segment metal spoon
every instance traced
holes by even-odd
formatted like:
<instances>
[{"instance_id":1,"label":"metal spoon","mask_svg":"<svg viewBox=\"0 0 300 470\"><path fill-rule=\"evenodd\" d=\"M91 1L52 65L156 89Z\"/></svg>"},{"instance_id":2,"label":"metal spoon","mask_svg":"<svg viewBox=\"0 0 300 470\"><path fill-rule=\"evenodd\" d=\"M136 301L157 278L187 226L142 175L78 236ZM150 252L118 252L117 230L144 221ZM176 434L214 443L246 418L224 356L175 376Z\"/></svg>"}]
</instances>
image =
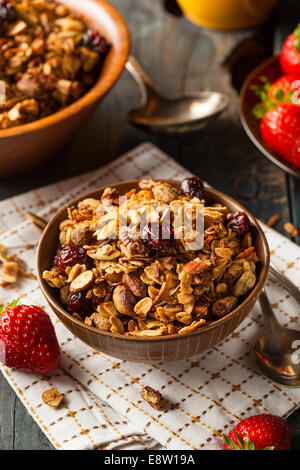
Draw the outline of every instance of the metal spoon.
<instances>
[{"instance_id":1,"label":"metal spoon","mask_svg":"<svg viewBox=\"0 0 300 470\"><path fill-rule=\"evenodd\" d=\"M130 56L125 66L139 86L142 98L141 106L128 111L126 116L131 123L148 131L163 134L176 134L194 131L202 128L223 111L228 106L228 97L222 93L206 91L195 93L181 95L171 99L163 96L158 92L150 79L142 68L134 58Z\"/></svg>"},{"instance_id":2,"label":"metal spoon","mask_svg":"<svg viewBox=\"0 0 300 470\"><path fill-rule=\"evenodd\" d=\"M277 320L272 309L264 289L260 295L259 302L263 312L265 327L265 335L257 341L253 349L253 355L258 366L263 373L265 375L273 381L288 387L300 387L300 331L282 327Z\"/></svg>"},{"instance_id":3,"label":"metal spoon","mask_svg":"<svg viewBox=\"0 0 300 470\"><path fill-rule=\"evenodd\" d=\"M271 263L270 266L269 273L272 278L280 283L283 287L287 289L290 293L296 300L299 304L300 306L300 290L283 274L278 270L278 268Z\"/></svg>"}]
</instances>

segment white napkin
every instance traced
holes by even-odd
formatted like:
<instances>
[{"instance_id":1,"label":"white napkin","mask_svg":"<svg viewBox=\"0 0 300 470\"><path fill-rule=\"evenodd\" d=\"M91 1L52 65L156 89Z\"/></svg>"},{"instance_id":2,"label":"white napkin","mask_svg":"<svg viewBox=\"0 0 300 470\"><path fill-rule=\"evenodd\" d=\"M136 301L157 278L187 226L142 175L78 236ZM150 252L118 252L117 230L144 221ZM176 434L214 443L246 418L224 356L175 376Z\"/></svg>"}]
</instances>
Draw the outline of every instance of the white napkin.
<instances>
[{"instance_id":1,"label":"white napkin","mask_svg":"<svg viewBox=\"0 0 300 470\"><path fill-rule=\"evenodd\" d=\"M73 336L51 312L34 280L23 279L15 286L1 289L1 301L5 302L21 296L23 303L42 305L52 317L62 352L61 368L51 375L45 376L20 372L0 364L0 369L33 417L55 447L59 449L187 449L216 449L222 445L221 434L230 430L239 420L251 415L266 412L286 417L300 405L300 390L283 388L262 376L253 363L250 349L263 330L263 318L258 304L236 331L215 347L193 358L173 363L145 364L127 362L107 356L92 349ZM41 233L26 217L26 211L30 210L47 218L58 208L75 197L91 189L122 180L153 177L180 179L190 174L173 160L151 144L147 143L138 147L106 166L95 171L0 202L0 242L25 261L30 271L35 271L35 250ZM263 226L270 246L273 261L299 288L300 248L273 230ZM284 325L298 328L298 317L299 307L289 294L278 285L267 281L266 288L279 321ZM167 401L167 408L156 411L140 398L140 388L144 385L150 385L159 390ZM55 386L65 396L61 408L53 409L42 402L41 392Z\"/></svg>"}]
</instances>

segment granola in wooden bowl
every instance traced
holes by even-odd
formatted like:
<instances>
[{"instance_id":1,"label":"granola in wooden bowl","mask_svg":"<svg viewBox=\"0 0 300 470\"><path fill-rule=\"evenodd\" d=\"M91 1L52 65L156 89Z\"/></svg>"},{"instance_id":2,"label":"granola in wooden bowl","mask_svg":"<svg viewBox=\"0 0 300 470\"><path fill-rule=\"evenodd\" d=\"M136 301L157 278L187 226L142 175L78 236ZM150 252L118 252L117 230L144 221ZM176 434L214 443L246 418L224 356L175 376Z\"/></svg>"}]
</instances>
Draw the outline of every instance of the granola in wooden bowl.
<instances>
[{"instance_id":1,"label":"granola in wooden bowl","mask_svg":"<svg viewBox=\"0 0 300 470\"><path fill-rule=\"evenodd\" d=\"M2 32L2 27L7 31L15 24L4 7L8 2L1 0L0 40L1 60L5 59L0 68L0 109L0 144L1 148L0 163L0 176L5 177L23 173L31 169L54 155L76 136L89 117L97 110L106 96L123 73L130 49L130 35L125 21L118 11L106 0L59 0L59 4L49 0L21 0L13 5L35 6L42 5L39 23L31 26L32 19L19 18L22 28L26 22L26 30L12 37ZM100 52L105 44L103 37L107 40L109 47L107 54ZM67 12L66 16L60 16L52 22L53 15L63 15ZM13 65L13 70L7 74L7 67ZM37 32L42 27L42 36ZM93 66L98 57L100 62ZM33 30L38 34L34 38ZM21 90L16 86L21 84Z\"/></svg>"},{"instance_id":2,"label":"granola in wooden bowl","mask_svg":"<svg viewBox=\"0 0 300 470\"><path fill-rule=\"evenodd\" d=\"M142 180L138 186L121 195L116 187L107 187L99 198L89 197L68 208L67 217L59 224L59 241L56 255L52 265L41 275L48 284L59 291L60 301L73 317L101 331L131 337L152 338L173 335L183 335L206 327L229 315L245 300L255 286L258 258L253 240L248 215L244 212L231 213L228 207L218 202L207 204L205 200L205 190L201 181L197 176L182 181L180 188L165 181Z\"/></svg>"},{"instance_id":3,"label":"granola in wooden bowl","mask_svg":"<svg viewBox=\"0 0 300 470\"><path fill-rule=\"evenodd\" d=\"M91 30L81 18L73 13L64 5L52 0L0 0L0 79L2 100L0 95L0 129L6 129L28 123L48 116L64 108L80 98L95 84L98 78L109 47L106 39L102 36L100 31Z\"/></svg>"}]
</instances>

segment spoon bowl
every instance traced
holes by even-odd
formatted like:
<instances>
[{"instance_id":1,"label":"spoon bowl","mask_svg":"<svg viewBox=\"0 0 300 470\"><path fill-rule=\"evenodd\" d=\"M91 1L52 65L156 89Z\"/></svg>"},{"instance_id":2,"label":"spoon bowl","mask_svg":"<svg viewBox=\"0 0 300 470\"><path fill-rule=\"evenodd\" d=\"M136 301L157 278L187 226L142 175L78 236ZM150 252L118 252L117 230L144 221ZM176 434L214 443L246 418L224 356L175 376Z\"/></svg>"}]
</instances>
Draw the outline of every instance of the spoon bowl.
<instances>
[{"instance_id":1,"label":"spoon bowl","mask_svg":"<svg viewBox=\"0 0 300 470\"><path fill-rule=\"evenodd\" d=\"M286 387L300 387L300 331L298 331L280 326L273 312L264 290L260 293L259 301L263 312L265 323L265 335L258 340L254 346L253 351L253 355L256 363L262 373L272 380Z\"/></svg>"},{"instance_id":2,"label":"spoon bowl","mask_svg":"<svg viewBox=\"0 0 300 470\"><path fill-rule=\"evenodd\" d=\"M140 106L128 111L126 117L134 125L148 131L160 134L176 134L196 131L204 127L227 107L228 101L226 95L218 92L205 91L196 93L184 94L171 98L164 97L156 90L150 79L134 58L131 56L127 62L126 67L138 84L141 92L142 101Z\"/></svg>"}]
</instances>

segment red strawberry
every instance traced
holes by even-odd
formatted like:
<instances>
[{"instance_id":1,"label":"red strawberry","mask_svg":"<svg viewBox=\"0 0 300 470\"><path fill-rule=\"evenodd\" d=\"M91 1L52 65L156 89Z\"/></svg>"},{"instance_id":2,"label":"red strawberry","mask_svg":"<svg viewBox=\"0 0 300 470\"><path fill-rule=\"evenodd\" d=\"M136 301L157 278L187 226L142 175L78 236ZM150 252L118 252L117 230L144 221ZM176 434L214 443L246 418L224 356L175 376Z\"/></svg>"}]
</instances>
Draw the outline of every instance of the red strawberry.
<instances>
[{"instance_id":1,"label":"red strawberry","mask_svg":"<svg viewBox=\"0 0 300 470\"><path fill-rule=\"evenodd\" d=\"M300 23L293 33L287 37L285 41L281 50L280 57L280 64L282 69L286 74L290 73L300 76Z\"/></svg>"},{"instance_id":2,"label":"red strawberry","mask_svg":"<svg viewBox=\"0 0 300 470\"><path fill-rule=\"evenodd\" d=\"M300 167L300 107L296 105L287 103L282 103L266 113L262 119L260 128L262 137L272 150L276 152L286 160L299 167Z\"/></svg>"},{"instance_id":3,"label":"red strawberry","mask_svg":"<svg viewBox=\"0 0 300 470\"><path fill-rule=\"evenodd\" d=\"M230 431L228 437L223 435L226 450L290 450L291 446L291 436L288 423L282 418L269 414L261 414L252 416L241 421L234 429Z\"/></svg>"},{"instance_id":4,"label":"red strawberry","mask_svg":"<svg viewBox=\"0 0 300 470\"><path fill-rule=\"evenodd\" d=\"M300 76L292 74L286 74L277 79L271 86L268 92L268 96L274 103L278 104L283 101L292 102L292 94L299 89L300 83Z\"/></svg>"},{"instance_id":5,"label":"red strawberry","mask_svg":"<svg viewBox=\"0 0 300 470\"><path fill-rule=\"evenodd\" d=\"M252 114L258 119L262 119L267 112L273 109L278 105L284 103L296 104L296 105L300 104L300 76L292 74L281 75L273 84L267 77L260 77L260 84L251 85L251 89L255 92L259 99L252 109Z\"/></svg>"},{"instance_id":6,"label":"red strawberry","mask_svg":"<svg viewBox=\"0 0 300 470\"><path fill-rule=\"evenodd\" d=\"M2 313L0 313L0 361L10 367L25 371L43 373L52 372L59 367L60 361L60 351L54 328L48 315L44 310L37 306L17 305L15 301Z\"/></svg>"}]
</instances>

